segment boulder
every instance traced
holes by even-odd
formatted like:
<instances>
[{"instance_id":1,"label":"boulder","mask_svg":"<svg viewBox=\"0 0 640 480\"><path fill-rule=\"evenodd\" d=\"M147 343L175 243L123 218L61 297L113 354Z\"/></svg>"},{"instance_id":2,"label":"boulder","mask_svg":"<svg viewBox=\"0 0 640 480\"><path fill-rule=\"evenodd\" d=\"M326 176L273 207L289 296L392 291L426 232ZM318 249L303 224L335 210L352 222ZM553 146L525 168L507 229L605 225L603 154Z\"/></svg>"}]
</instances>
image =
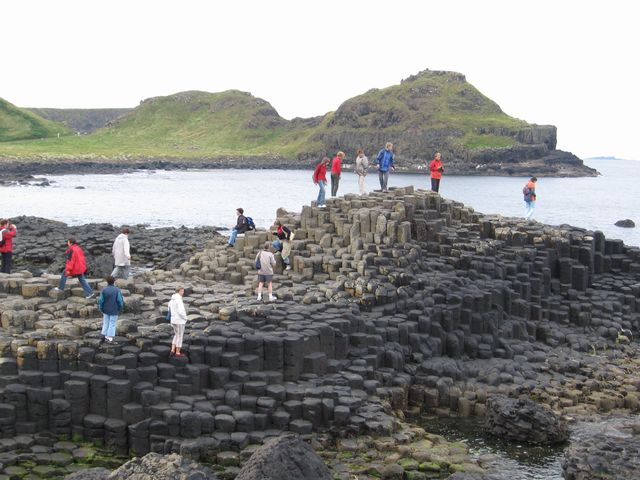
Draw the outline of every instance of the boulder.
<instances>
[{"instance_id":1,"label":"boulder","mask_svg":"<svg viewBox=\"0 0 640 480\"><path fill-rule=\"evenodd\" d=\"M91 468L72 473L64 477L64 480L107 480L112 472L105 468L99 467L97 468Z\"/></svg>"},{"instance_id":2,"label":"boulder","mask_svg":"<svg viewBox=\"0 0 640 480\"><path fill-rule=\"evenodd\" d=\"M215 480L218 478L210 468L195 462L188 460L177 454L163 455L155 453L150 453L142 457L136 457L124 464L109 475L108 480Z\"/></svg>"},{"instance_id":3,"label":"boulder","mask_svg":"<svg viewBox=\"0 0 640 480\"><path fill-rule=\"evenodd\" d=\"M493 396L487 400L487 410L485 425L488 431L494 436L512 441L539 444L555 444L565 442L568 438L569 434L566 423L558 415L528 399L514 399L503 396Z\"/></svg>"},{"instance_id":4,"label":"boulder","mask_svg":"<svg viewBox=\"0 0 640 480\"><path fill-rule=\"evenodd\" d=\"M615 226L616 226L624 228L634 228L635 224L632 220L628 219L622 219L624 220L619 220L615 222Z\"/></svg>"},{"instance_id":5,"label":"boulder","mask_svg":"<svg viewBox=\"0 0 640 480\"><path fill-rule=\"evenodd\" d=\"M330 480L331 476L329 470L322 460L309 445L304 442L296 435L284 435L268 441L262 446L256 450L242 468L235 480L266 480L299 479Z\"/></svg>"}]
</instances>

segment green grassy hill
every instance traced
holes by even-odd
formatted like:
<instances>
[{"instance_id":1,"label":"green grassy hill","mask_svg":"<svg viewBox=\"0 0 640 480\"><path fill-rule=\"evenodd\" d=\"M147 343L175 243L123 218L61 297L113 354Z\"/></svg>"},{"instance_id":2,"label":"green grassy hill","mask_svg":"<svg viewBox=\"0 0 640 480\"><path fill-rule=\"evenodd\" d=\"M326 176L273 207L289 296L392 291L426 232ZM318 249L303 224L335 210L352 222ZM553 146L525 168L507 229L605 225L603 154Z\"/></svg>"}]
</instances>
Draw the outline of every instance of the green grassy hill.
<instances>
[{"instance_id":1,"label":"green grassy hill","mask_svg":"<svg viewBox=\"0 0 640 480\"><path fill-rule=\"evenodd\" d=\"M0 97L0 142L19 140L38 139L71 134L71 131L62 125L45 119L24 109L19 108Z\"/></svg>"}]
</instances>

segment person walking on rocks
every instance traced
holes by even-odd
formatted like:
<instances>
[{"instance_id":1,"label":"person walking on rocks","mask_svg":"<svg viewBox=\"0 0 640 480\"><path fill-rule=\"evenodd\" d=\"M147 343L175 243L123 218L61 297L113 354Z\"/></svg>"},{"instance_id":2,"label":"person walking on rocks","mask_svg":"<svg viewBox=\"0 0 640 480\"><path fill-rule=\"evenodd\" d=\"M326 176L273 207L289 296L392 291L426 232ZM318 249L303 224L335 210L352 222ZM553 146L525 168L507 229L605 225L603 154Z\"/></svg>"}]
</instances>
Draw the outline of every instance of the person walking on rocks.
<instances>
[{"instance_id":1,"label":"person walking on rocks","mask_svg":"<svg viewBox=\"0 0 640 480\"><path fill-rule=\"evenodd\" d=\"M187 313L183 301L183 297L185 293L185 289L182 287L178 287L175 294L173 294L169 303L170 316L171 318L170 322L174 332L174 336L172 340L171 350L170 354L179 357L186 356L181 351L186 322L187 322Z\"/></svg>"},{"instance_id":2,"label":"person walking on rocks","mask_svg":"<svg viewBox=\"0 0 640 480\"><path fill-rule=\"evenodd\" d=\"M249 224L246 217L244 216L244 212L243 208L236 208L237 221L236 226L232 229L228 243L227 247L234 247L238 234L242 234L249 230L250 230Z\"/></svg>"},{"instance_id":3,"label":"person walking on rocks","mask_svg":"<svg viewBox=\"0 0 640 480\"><path fill-rule=\"evenodd\" d=\"M334 197L336 196L338 191L341 174L342 161L346 155L340 150L333 159L331 165L331 196Z\"/></svg>"},{"instance_id":4,"label":"person walking on rocks","mask_svg":"<svg viewBox=\"0 0 640 480\"><path fill-rule=\"evenodd\" d=\"M355 172L358 177L358 183L360 196L366 194L365 185L365 178L368 172L369 162L368 158L364 155L364 151L358 148L355 163Z\"/></svg>"},{"instance_id":5,"label":"person walking on rocks","mask_svg":"<svg viewBox=\"0 0 640 480\"><path fill-rule=\"evenodd\" d=\"M439 192L439 187L440 183L444 170L443 165L441 159L441 152L436 152L434 159L430 162L429 167L430 172L431 176L431 190L437 193Z\"/></svg>"},{"instance_id":6,"label":"person walking on rocks","mask_svg":"<svg viewBox=\"0 0 640 480\"><path fill-rule=\"evenodd\" d=\"M272 243L273 248L277 251L280 251L282 256L283 261L286 266L286 271L291 269L290 263L291 243L293 235L290 229L283 225L280 220L275 220L276 231L271 233L277 237Z\"/></svg>"},{"instance_id":7,"label":"person walking on rocks","mask_svg":"<svg viewBox=\"0 0 640 480\"><path fill-rule=\"evenodd\" d=\"M325 207L325 188L327 183L326 174L327 166L330 161L328 157L324 157L316 166L313 174L313 183L319 186L319 191L316 203L318 207Z\"/></svg>"},{"instance_id":8,"label":"person walking on rocks","mask_svg":"<svg viewBox=\"0 0 640 480\"><path fill-rule=\"evenodd\" d=\"M116 238L112 247L112 254L114 258L114 265L115 267L111 275L116 278L128 279L130 272L130 265L131 261L130 252L130 246L128 238L130 230L126 227L121 230L121 233Z\"/></svg>"},{"instance_id":9,"label":"person walking on rocks","mask_svg":"<svg viewBox=\"0 0 640 480\"><path fill-rule=\"evenodd\" d=\"M125 303L120 289L114 285L115 281L114 276L110 275L106 277L107 285L101 292L98 299L98 308L103 314L102 334L108 342L112 342L115 336L117 322L119 313L124 309Z\"/></svg>"},{"instance_id":10,"label":"person walking on rocks","mask_svg":"<svg viewBox=\"0 0 640 480\"><path fill-rule=\"evenodd\" d=\"M2 219L0 222L0 251L2 259L2 266L0 272L10 274L12 266L13 246L13 240L17 232L17 227L7 219Z\"/></svg>"},{"instance_id":11,"label":"person walking on rocks","mask_svg":"<svg viewBox=\"0 0 640 480\"><path fill-rule=\"evenodd\" d=\"M537 181L537 177L531 177L527 184L523 188L523 193L525 205L525 217L527 220L531 219L534 212L535 204L537 198L536 195L535 189Z\"/></svg>"},{"instance_id":12,"label":"person walking on rocks","mask_svg":"<svg viewBox=\"0 0 640 480\"><path fill-rule=\"evenodd\" d=\"M271 245L268 241L264 243L263 250L258 253L255 260L258 268L258 289L257 300L262 302L262 292L264 283L268 283L269 301L273 302L277 299L273 294L273 290L272 281L274 273L273 268L276 263L273 253L269 251Z\"/></svg>"},{"instance_id":13,"label":"person walking on rocks","mask_svg":"<svg viewBox=\"0 0 640 480\"><path fill-rule=\"evenodd\" d=\"M394 163L393 145L391 142L387 142L385 148L380 150L376 158L377 169L378 169L380 185L382 192L388 192L388 188L389 170L395 170Z\"/></svg>"},{"instance_id":14,"label":"person walking on rocks","mask_svg":"<svg viewBox=\"0 0 640 480\"><path fill-rule=\"evenodd\" d=\"M83 251L74 237L70 237L67 241L66 259L64 271L60 279L59 287L54 290L64 291L68 275L78 278L79 282L83 289L87 299L93 298L95 294L85 279L85 274L87 269L85 256Z\"/></svg>"}]
</instances>

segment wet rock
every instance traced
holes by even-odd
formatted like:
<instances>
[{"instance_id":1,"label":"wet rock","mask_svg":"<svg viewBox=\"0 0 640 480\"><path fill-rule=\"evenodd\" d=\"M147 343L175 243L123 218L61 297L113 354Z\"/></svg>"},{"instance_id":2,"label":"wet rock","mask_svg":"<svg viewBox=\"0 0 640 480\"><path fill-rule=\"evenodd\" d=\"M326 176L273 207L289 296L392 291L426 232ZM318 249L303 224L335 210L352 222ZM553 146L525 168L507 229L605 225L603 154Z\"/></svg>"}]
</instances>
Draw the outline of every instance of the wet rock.
<instances>
[{"instance_id":1,"label":"wet rock","mask_svg":"<svg viewBox=\"0 0 640 480\"><path fill-rule=\"evenodd\" d=\"M635 223L630 219L626 219L622 220L619 220L615 222L615 226L617 226L623 228L633 228L635 227Z\"/></svg>"},{"instance_id":2,"label":"wet rock","mask_svg":"<svg viewBox=\"0 0 640 480\"><path fill-rule=\"evenodd\" d=\"M331 480L331 476L329 470L322 460L309 445L302 441L297 435L285 435L266 442L263 446L257 449L241 469L235 480L279 480L287 478L304 479Z\"/></svg>"},{"instance_id":3,"label":"wet rock","mask_svg":"<svg viewBox=\"0 0 640 480\"><path fill-rule=\"evenodd\" d=\"M514 399L498 395L487 399L487 415L485 421L485 425L490 433L497 437L511 441L539 444L555 444L565 442L569 435L566 423L556 414L528 399Z\"/></svg>"}]
</instances>

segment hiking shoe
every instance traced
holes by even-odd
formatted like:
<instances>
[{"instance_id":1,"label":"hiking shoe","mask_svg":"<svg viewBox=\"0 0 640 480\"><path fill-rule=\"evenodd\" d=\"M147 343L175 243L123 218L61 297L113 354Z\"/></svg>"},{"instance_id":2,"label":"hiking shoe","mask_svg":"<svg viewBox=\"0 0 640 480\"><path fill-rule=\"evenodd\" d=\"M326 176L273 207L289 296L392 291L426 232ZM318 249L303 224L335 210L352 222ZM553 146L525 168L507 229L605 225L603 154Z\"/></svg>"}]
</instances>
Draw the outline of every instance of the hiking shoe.
<instances>
[{"instance_id":1,"label":"hiking shoe","mask_svg":"<svg viewBox=\"0 0 640 480\"><path fill-rule=\"evenodd\" d=\"M91 299L95 297L95 292L85 297L87 299Z\"/></svg>"},{"instance_id":2,"label":"hiking shoe","mask_svg":"<svg viewBox=\"0 0 640 480\"><path fill-rule=\"evenodd\" d=\"M271 301L272 302L277 300L276 296L272 295L269 296L269 301Z\"/></svg>"},{"instance_id":3,"label":"hiking shoe","mask_svg":"<svg viewBox=\"0 0 640 480\"><path fill-rule=\"evenodd\" d=\"M262 296L260 293L257 297L257 301L262 301Z\"/></svg>"},{"instance_id":4,"label":"hiking shoe","mask_svg":"<svg viewBox=\"0 0 640 480\"><path fill-rule=\"evenodd\" d=\"M186 357L186 354L182 353L175 353L175 355L173 356L178 357Z\"/></svg>"},{"instance_id":5,"label":"hiking shoe","mask_svg":"<svg viewBox=\"0 0 640 480\"><path fill-rule=\"evenodd\" d=\"M59 287L55 287L51 290L55 292L59 292L61 291Z\"/></svg>"},{"instance_id":6,"label":"hiking shoe","mask_svg":"<svg viewBox=\"0 0 640 480\"><path fill-rule=\"evenodd\" d=\"M113 342L114 338L109 336L105 337L106 339L106 341L111 342L109 343Z\"/></svg>"},{"instance_id":7,"label":"hiking shoe","mask_svg":"<svg viewBox=\"0 0 640 480\"><path fill-rule=\"evenodd\" d=\"M289 265L287 265L285 269L286 270L291 270L291 266Z\"/></svg>"},{"instance_id":8,"label":"hiking shoe","mask_svg":"<svg viewBox=\"0 0 640 480\"><path fill-rule=\"evenodd\" d=\"M233 248L234 245L228 244L227 243L227 248Z\"/></svg>"}]
</instances>

